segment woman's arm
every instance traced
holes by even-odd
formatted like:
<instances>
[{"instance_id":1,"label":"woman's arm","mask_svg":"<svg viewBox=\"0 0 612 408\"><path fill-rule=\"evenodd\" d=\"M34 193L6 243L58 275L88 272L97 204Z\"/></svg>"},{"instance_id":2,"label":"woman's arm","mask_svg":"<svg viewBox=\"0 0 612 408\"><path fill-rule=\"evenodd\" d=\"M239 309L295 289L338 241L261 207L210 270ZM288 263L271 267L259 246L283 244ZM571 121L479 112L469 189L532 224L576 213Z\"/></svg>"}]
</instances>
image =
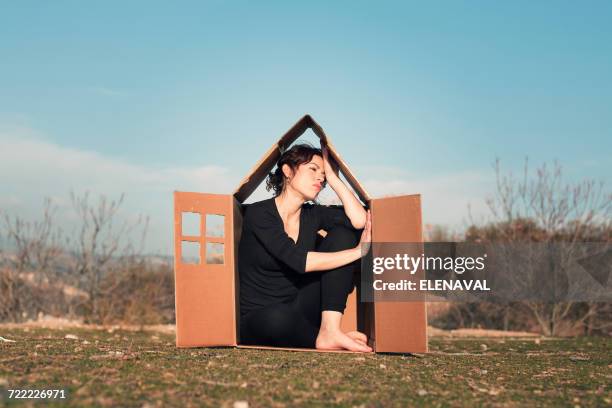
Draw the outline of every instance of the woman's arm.
<instances>
[{"instance_id":1,"label":"woman's arm","mask_svg":"<svg viewBox=\"0 0 612 408\"><path fill-rule=\"evenodd\" d=\"M368 253L371 243L371 217L369 209L366 214L366 220L360 241L356 247L345 250L333 252L317 252L311 251L307 253L306 261L305 272L312 272L328 270L340 267L348 264L362 257L362 254Z\"/></svg>"},{"instance_id":2,"label":"woman's arm","mask_svg":"<svg viewBox=\"0 0 612 408\"><path fill-rule=\"evenodd\" d=\"M361 248L358 246L353 248L335 252L317 252L311 251L307 253L305 272L312 272L323 271L337 268L348 264L360 258L361 258Z\"/></svg>"},{"instance_id":3,"label":"woman's arm","mask_svg":"<svg viewBox=\"0 0 612 408\"><path fill-rule=\"evenodd\" d=\"M363 229L366 223L366 212L362 205L359 201L337 175L331 165L328 153L327 148L323 147L322 150L325 175L327 184L334 190L340 199L343 205L345 213L350 220L353 227L357 229Z\"/></svg>"}]
</instances>

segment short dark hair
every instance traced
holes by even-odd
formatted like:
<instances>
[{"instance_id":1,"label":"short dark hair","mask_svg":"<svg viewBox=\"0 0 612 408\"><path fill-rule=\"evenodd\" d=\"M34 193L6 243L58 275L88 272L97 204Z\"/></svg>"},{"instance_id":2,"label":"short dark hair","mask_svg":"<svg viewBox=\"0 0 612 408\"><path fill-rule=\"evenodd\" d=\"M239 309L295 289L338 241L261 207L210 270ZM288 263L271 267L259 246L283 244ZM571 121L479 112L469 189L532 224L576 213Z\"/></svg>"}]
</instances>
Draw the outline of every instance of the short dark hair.
<instances>
[{"instance_id":1,"label":"short dark hair","mask_svg":"<svg viewBox=\"0 0 612 408\"><path fill-rule=\"evenodd\" d=\"M284 188L286 179L282 171L282 167L285 163L295 172L299 165L310 162L315 155L322 156L322 152L320 148L316 148L309 144L305 143L299 143L301 144L296 144L282 154L277 163L276 169L268 174L266 182L266 187L267 191L274 190L274 196L277 196L281 194ZM322 188L325 188L325 180L322 184Z\"/></svg>"}]
</instances>

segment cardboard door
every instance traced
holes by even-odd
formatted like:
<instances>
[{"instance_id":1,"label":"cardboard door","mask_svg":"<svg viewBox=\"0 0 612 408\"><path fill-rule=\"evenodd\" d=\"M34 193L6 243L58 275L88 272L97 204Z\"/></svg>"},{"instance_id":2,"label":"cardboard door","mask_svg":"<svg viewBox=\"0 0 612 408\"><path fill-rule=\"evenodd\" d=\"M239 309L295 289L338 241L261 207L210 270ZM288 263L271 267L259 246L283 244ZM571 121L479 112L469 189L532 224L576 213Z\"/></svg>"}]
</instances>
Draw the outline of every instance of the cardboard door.
<instances>
[{"instance_id":1,"label":"cardboard door","mask_svg":"<svg viewBox=\"0 0 612 408\"><path fill-rule=\"evenodd\" d=\"M208 194L185 192L174 192L174 239L175 251L174 268L175 272L176 342L177 347L210 346L227 346L236 345L236 309L233 216L233 197L229 195Z\"/></svg>"}]
</instances>

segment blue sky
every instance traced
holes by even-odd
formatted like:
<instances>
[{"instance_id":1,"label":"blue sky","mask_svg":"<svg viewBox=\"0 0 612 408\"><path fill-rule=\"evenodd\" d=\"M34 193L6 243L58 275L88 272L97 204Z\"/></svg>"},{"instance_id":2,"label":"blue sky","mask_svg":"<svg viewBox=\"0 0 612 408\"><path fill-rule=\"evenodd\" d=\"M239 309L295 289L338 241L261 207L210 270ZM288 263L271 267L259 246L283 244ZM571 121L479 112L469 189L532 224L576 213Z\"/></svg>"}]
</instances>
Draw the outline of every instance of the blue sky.
<instances>
[{"instance_id":1,"label":"blue sky","mask_svg":"<svg viewBox=\"0 0 612 408\"><path fill-rule=\"evenodd\" d=\"M374 194L422 193L424 222L460 227L468 203L485 215L484 199L493 189L492 161L499 156L505 168L517 170L526 155L534 165L558 159L568 179L595 178L610 183L612 159L612 3L548 1L502 2L299 2L21 1L0 4L0 147L0 208L32 218L40 211L43 196L51 196L64 207L71 189L115 196L126 191L125 217L141 212L152 216L152 229L146 246L152 251L171 252L171 190L229 193L275 140L306 112L320 123L363 184Z\"/></svg>"}]
</instances>

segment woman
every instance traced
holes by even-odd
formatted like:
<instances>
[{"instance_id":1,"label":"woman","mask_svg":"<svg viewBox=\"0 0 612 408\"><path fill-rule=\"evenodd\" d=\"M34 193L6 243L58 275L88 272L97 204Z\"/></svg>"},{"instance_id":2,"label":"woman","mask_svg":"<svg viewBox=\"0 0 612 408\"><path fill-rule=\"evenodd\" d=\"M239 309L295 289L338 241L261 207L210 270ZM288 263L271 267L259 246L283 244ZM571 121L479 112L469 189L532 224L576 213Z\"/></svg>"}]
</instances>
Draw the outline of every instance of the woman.
<instances>
[{"instance_id":1,"label":"woman","mask_svg":"<svg viewBox=\"0 0 612 408\"><path fill-rule=\"evenodd\" d=\"M362 244L369 245L371 238L370 216L332 168L327 151L299 143L281 155L276 170L268 176L267 189L274 189L274 197L249 205L244 215L238 262L240 281L240 336L242 344L248 344L325 349L342 349L365 352L372 351L364 334L356 331L344 333L339 328L348 295L353 290L353 273L356 262L362 255ZM343 202L343 209L304 203L315 199L325 184L329 184ZM319 229L327 231L325 238L317 240ZM363 229L360 241L357 229Z\"/></svg>"}]
</instances>

